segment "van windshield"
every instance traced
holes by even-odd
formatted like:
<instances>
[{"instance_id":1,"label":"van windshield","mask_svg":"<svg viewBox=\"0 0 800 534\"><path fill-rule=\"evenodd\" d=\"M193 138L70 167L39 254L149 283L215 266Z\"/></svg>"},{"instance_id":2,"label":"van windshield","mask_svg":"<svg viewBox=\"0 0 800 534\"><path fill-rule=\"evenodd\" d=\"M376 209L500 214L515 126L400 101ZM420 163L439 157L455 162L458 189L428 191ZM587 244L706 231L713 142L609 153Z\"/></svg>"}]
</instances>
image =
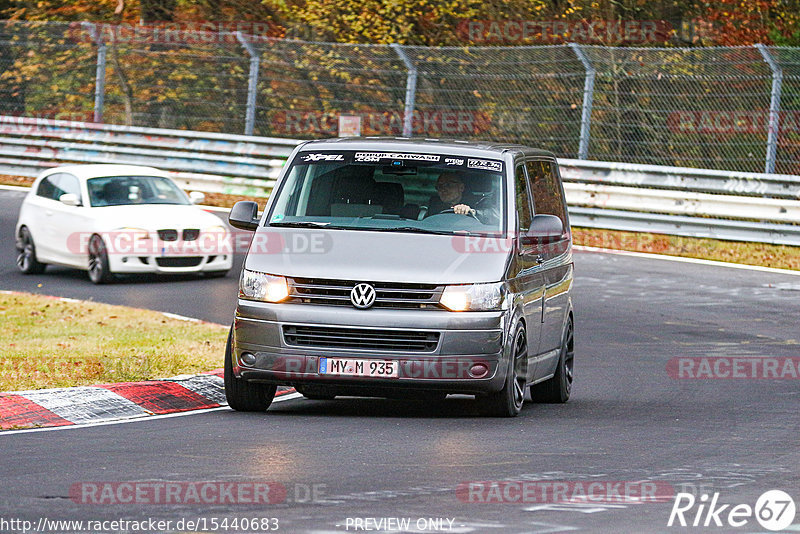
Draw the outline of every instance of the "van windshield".
<instances>
[{"instance_id":1,"label":"van windshield","mask_svg":"<svg viewBox=\"0 0 800 534\"><path fill-rule=\"evenodd\" d=\"M446 234L497 234L504 231L504 211L503 162L499 160L419 153L344 151L299 152L293 161L267 219L270 226L315 226L336 229L348 229Z\"/></svg>"}]
</instances>

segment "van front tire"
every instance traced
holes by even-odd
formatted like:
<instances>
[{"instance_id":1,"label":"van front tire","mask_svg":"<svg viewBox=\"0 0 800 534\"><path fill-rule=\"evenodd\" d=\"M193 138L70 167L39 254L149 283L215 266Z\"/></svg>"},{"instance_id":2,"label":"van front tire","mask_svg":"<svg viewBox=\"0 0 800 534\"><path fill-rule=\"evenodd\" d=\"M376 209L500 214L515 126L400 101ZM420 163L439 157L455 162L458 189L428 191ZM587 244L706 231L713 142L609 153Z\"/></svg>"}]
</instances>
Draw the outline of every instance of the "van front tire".
<instances>
[{"instance_id":1,"label":"van front tire","mask_svg":"<svg viewBox=\"0 0 800 534\"><path fill-rule=\"evenodd\" d=\"M527 345L524 325L520 322L515 330L506 381L502 390L477 399L482 410L487 416L504 417L515 417L520 413L523 405L526 380L525 367L527 363Z\"/></svg>"},{"instance_id":2,"label":"van front tire","mask_svg":"<svg viewBox=\"0 0 800 534\"><path fill-rule=\"evenodd\" d=\"M226 399L230 407L236 411L253 412L265 412L273 401L277 389L276 385L252 383L240 378L236 378L233 372L232 351L232 336L233 328L230 329L226 346L224 365L224 383Z\"/></svg>"}]
</instances>

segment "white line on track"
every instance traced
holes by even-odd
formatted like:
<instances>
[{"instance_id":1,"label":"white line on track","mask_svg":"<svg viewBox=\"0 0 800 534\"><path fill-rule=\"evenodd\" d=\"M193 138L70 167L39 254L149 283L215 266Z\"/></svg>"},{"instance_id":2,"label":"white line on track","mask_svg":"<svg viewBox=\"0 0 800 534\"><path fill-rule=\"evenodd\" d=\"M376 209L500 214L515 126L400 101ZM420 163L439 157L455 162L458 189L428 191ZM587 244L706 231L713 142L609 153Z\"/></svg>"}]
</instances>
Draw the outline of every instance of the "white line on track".
<instances>
[{"instance_id":1,"label":"white line on track","mask_svg":"<svg viewBox=\"0 0 800 534\"><path fill-rule=\"evenodd\" d=\"M148 416L112 421L53 427L0 431L0 438L8 435L41 432L83 429L83 428L114 425L142 422L146 422L155 420L187 416L218 411L231 410L228 406L221 406L221 407L189 411L177 413L160 415ZM273 403L296 399L304 397L299 393L292 393L279 396L274 399Z\"/></svg>"},{"instance_id":2,"label":"white line on track","mask_svg":"<svg viewBox=\"0 0 800 534\"><path fill-rule=\"evenodd\" d=\"M20 186L4 185L0 185L0 190L17 191L30 191L30 187Z\"/></svg>"},{"instance_id":3,"label":"white line on track","mask_svg":"<svg viewBox=\"0 0 800 534\"><path fill-rule=\"evenodd\" d=\"M577 245L572 248L577 251L596 252L635 257L696 264L711 266L732 268L746 270L765 272L776 274L782 274L800 276L800 271L794 270L765 267L709 260L666 255L660 254L636 252Z\"/></svg>"}]
</instances>

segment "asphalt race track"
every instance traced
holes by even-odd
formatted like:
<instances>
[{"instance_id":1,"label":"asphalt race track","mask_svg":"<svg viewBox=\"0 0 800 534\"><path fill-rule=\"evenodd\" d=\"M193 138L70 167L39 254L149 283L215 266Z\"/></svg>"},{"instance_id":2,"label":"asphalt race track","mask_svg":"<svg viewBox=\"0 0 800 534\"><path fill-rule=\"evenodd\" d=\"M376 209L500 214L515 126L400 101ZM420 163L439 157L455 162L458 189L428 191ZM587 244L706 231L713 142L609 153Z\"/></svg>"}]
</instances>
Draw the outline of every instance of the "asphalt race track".
<instances>
[{"instance_id":1,"label":"asphalt race track","mask_svg":"<svg viewBox=\"0 0 800 534\"><path fill-rule=\"evenodd\" d=\"M591 532L748 532L765 531L752 516L740 529L727 524L729 510L740 503L752 507L767 490L781 489L800 502L800 379L743 378L687 379L675 374L674 358L739 358L750 363L754 357L797 362L800 355L800 276L599 253L575 253L576 381L571 401L563 406L526 403L518 419L478 418L470 398L452 396L442 403L364 399L314 401L298 398L276 402L266 414L242 414L227 409L126 424L0 435L0 519L61 520L171 520L166 530L209 531L224 532L221 520L277 518L280 532L361 532L388 518L408 519L411 527L394 531L519 533L580 531ZM27 291L151 308L226 324L234 312L237 274L216 280L143 277L104 287L93 286L84 273L49 268L44 275L28 277L15 272L12 232L22 194L0 191L0 289ZM83 488L122 483L272 483L273 504L141 503L87 504ZM719 515L723 528L667 527L676 491L718 496L718 503L731 505ZM596 482L606 498L567 503L538 498L546 480L574 490ZM613 484L629 482L658 488L660 499L614 500ZM497 492L458 492L474 481L504 481L470 488L494 488ZM698 510L699 503L684 514L690 526ZM263 532L274 522L238 531ZM789 529L800 531L800 512ZM186 521L203 521L187 529ZM519 488L532 490L524 499Z\"/></svg>"}]
</instances>

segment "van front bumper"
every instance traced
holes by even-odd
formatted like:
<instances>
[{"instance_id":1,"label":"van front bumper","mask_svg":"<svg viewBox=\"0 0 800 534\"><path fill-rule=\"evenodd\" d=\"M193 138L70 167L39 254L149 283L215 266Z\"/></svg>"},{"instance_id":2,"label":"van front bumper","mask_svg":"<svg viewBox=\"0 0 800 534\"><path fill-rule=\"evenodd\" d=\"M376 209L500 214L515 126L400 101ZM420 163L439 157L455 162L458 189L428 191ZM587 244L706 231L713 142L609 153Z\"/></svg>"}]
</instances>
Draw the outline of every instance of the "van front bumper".
<instances>
[{"instance_id":1,"label":"van front bumper","mask_svg":"<svg viewBox=\"0 0 800 534\"><path fill-rule=\"evenodd\" d=\"M335 387L350 390L386 390L423 389L443 392L477 394L499 391L505 382L509 354L504 350L508 318L505 311L481 312L450 312L443 310L356 309L337 306L319 306L303 304L272 304L239 299L234 323L233 370L236 376L243 379L295 386L311 385ZM321 358L341 358L351 360L375 360L396 362L398 370L397 378L354 377L319 373ZM331 336L331 331L346 330L350 338L364 332L364 339L384 333L402 337L405 331L413 337L423 333L432 335L438 340L423 348L349 346L341 340ZM321 335L313 339L317 346L299 346L289 333L299 327L308 332L322 331Z\"/></svg>"}]
</instances>

